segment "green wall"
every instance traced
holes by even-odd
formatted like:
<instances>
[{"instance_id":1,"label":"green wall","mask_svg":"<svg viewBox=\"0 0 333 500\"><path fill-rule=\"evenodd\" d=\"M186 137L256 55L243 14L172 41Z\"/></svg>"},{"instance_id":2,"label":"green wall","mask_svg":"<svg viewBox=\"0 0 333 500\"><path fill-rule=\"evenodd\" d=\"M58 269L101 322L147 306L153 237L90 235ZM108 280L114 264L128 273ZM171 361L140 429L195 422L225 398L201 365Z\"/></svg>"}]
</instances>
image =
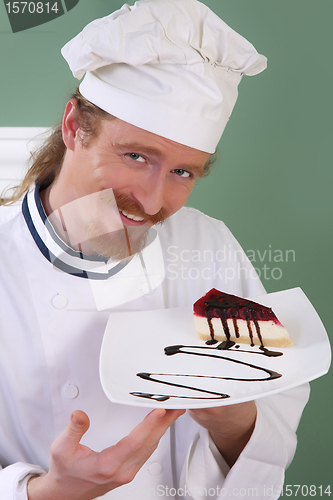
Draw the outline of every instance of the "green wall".
<instances>
[{"instance_id":1,"label":"green wall","mask_svg":"<svg viewBox=\"0 0 333 500\"><path fill-rule=\"evenodd\" d=\"M219 161L208 178L200 180L189 200L189 204L225 221L245 249L256 253L255 267L259 268L264 284L269 292L300 286L315 306L332 339L332 269L329 263L332 253L332 189L333 181L331 148L332 136L332 52L331 24L333 9L331 0L204 0L208 5L229 24L252 42L258 51L268 56L268 70L255 77L244 77L240 87L240 96L219 148ZM104 15L121 6L123 2L112 0L80 0L79 4L67 14L47 24L15 34L11 32L4 5L0 4L0 87L0 126L49 126L60 120L66 99L76 84L60 54L60 48L90 20ZM327 485L332 482L333 444L333 401L332 372L311 384L312 394L299 428L299 444L296 456L287 473L286 484ZM278 254L281 261L273 261Z\"/></svg>"}]
</instances>

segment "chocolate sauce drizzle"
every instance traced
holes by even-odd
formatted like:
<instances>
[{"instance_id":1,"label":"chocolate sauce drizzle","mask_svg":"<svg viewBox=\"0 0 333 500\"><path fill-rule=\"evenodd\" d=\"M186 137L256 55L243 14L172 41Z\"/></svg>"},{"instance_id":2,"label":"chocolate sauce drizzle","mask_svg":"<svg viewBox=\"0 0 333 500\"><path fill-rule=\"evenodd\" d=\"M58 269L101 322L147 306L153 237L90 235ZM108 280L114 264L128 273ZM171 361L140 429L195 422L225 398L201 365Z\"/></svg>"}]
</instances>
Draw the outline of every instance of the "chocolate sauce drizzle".
<instances>
[{"instance_id":1,"label":"chocolate sauce drizzle","mask_svg":"<svg viewBox=\"0 0 333 500\"><path fill-rule=\"evenodd\" d=\"M232 317L236 338L240 337L237 319L239 316L237 306L238 304L230 299L225 300L226 295L222 293L220 295L212 299L205 301L205 311L211 337L211 340L207 341L207 345L211 345L215 342L214 329L212 322L212 309L216 312L220 318L227 341L229 341L231 336L228 324L227 323L227 316ZM256 306L252 301L246 301L245 298L241 308L242 312L242 319L246 319L250 339L251 341L250 345L254 347L253 334L251 323L251 319L253 321L261 347L264 348L263 341L261 334L257 316L257 310L264 307L260 305ZM219 302L224 299L224 302Z\"/></svg>"},{"instance_id":2,"label":"chocolate sauce drizzle","mask_svg":"<svg viewBox=\"0 0 333 500\"><path fill-rule=\"evenodd\" d=\"M210 398L205 397L203 398L190 396L179 396L171 395L167 396L163 395L149 394L136 392L130 393L140 397L144 397L161 401L165 401L171 397L175 398L188 399L222 399L230 397L229 395L212 391L208 391L203 389L193 387L155 379L151 376L174 376L178 377L183 376L192 377L194 376L189 375L173 374L165 374L151 373L141 372L136 375L140 378L176 387L179 387L205 393L210 394L217 396L218 397ZM194 377L211 378L222 378L220 377L210 377L195 375Z\"/></svg>"},{"instance_id":3,"label":"chocolate sauce drizzle","mask_svg":"<svg viewBox=\"0 0 333 500\"><path fill-rule=\"evenodd\" d=\"M171 398L190 399L202 400L221 399L229 398L230 395L207 390L167 381L160 380L154 377L162 376L171 377L180 377L203 378L239 381L249 382L273 380L281 377L282 375L272 370L249 363L216 354L204 352L192 352L185 349L199 349L216 351L227 350L231 349L236 343L228 339L215 347L201 346L193 346L175 345L163 348L167 356L171 356L177 354L183 354L201 356L220 359L249 367L255 370L263 371L269 375L265 378L234 378L230 377L181 374L150 373L144 372L137 373L137 376L143 379L170 386L179 387L211 395L204 397L183 396L155 394L136 392L131 392L130 394L137 397L145 398L160 402L166 401ZM280 356L284 353L278 352L270 351L261 345L258 351L240 349L239 346L234 346L239 350L236 352L240 352L263 355L270 357L275 357ZM207 342L212 344L219 343L213 339Z\"/></svg>"}]
</instances>

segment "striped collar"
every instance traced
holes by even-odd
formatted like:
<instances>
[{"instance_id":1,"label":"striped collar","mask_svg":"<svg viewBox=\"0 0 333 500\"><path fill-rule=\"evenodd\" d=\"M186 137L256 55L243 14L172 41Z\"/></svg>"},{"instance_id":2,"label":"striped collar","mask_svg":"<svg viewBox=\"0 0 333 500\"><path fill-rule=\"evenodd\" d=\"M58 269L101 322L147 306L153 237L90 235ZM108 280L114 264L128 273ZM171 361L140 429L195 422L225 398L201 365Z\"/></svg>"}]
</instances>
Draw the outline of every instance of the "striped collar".
<instances>
[{"instance_id":1,"label":"striped collar","mask_svg":"<svg viewBox=\"0 0 333 500\"><path fill-rule=\"evenodd\" d=\"M22 208L23 215L30 232L37 246L46 259L56 268L66 273L74 276L96 280L105 280L117 274L131 262L131 258L125 261L119 262L108 260L100 256L88 256L67 246L58 236L55 232L46 215L39 196L39 189L37 185L35 189L27 193L23 201ZM150 230L146 246L150 245L155 239L157 235L156 230Z\"/></svg>"}]
</instances>

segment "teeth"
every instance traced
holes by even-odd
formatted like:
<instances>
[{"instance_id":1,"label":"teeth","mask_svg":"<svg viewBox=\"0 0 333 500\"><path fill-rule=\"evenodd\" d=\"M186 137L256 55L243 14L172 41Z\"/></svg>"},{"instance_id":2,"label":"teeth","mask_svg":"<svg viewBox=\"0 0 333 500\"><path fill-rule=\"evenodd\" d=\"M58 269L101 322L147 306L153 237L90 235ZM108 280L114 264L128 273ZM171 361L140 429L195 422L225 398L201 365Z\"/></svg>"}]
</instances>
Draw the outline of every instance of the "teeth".
<instances>
[{"instance_id":1,"label":"teeth","mask_svg":"<svg viewBox=\"0 0 333 500\"><path fill-rule=\"evenodd\" d=\"M142 221L145 219L125 212L123 211L120 212L128 218L135 221Z\"/></svg>"}]
</instances>

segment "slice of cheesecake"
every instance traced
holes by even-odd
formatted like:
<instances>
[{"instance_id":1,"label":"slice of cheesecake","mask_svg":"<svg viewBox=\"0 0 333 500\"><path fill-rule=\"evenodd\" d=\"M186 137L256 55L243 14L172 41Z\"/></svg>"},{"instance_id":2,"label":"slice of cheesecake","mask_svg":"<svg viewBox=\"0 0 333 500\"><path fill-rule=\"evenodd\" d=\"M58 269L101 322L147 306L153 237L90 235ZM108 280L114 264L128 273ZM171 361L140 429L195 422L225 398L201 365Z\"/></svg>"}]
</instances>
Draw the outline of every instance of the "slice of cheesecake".
<instances>
[{"instance_id":1,"label":"slice of cheesecake","mask_svg":"<svg viewBox=\"0 0 333 500\"><path fill-rule=\"evenodd\" d=\"M271 308L262 305L255 302L219 291L213 288L205 295L195 302L193 307L195 324L199 336L202 340L221 341L229 340L234 342L267 347L284 347L292 345L292 342L287 331L277 318Z\"/></svg>"}]
</instances>

